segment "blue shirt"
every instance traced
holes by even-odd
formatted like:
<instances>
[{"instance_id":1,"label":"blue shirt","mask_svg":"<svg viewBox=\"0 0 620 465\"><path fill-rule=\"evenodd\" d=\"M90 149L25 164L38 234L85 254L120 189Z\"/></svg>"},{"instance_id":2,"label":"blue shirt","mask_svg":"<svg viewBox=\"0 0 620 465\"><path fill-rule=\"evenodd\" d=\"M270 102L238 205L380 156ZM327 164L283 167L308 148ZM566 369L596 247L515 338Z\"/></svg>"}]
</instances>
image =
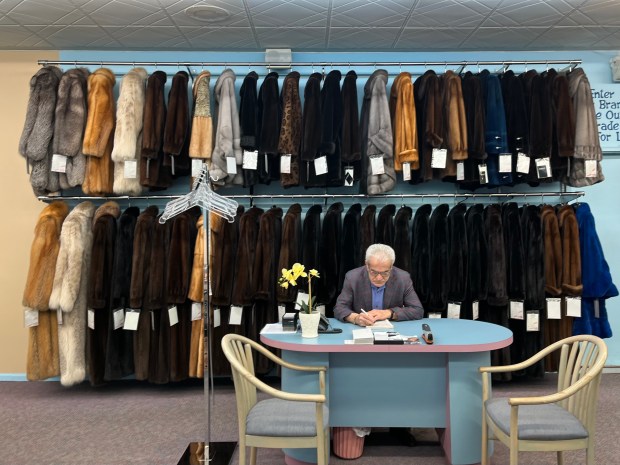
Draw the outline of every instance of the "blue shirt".
<instances>
[{"instance_id":1,"label":"blue shirt","mask_svg":"<svg viewBox=\"0 0 620 465\"><path fill-rule=\"evenodd\" d=\"M383 300L384 296L385 286L377 287L371 284L372 296L372 309L383 309Z\"/></svg>"}]
</instances>

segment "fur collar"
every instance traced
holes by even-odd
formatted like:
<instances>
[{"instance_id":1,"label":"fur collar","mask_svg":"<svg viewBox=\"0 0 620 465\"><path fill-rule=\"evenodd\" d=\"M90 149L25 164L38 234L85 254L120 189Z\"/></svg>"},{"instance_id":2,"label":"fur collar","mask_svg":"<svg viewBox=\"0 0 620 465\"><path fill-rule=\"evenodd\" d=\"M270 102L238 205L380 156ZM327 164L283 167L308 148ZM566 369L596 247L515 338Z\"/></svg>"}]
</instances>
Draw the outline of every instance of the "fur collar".
<instances>
[{"instance_id":1,"label":"fur collar","mask_svg":"<svg viewBox=\"0 0 620 465\"><path fill-rule=\"evenodd\" d=\"M113 201L108 201L100 206L96 211L93 223L96 223L102 216L109 215L118 218L120 215L120 208L119 204Z\"/></svg>"}]
</instances>

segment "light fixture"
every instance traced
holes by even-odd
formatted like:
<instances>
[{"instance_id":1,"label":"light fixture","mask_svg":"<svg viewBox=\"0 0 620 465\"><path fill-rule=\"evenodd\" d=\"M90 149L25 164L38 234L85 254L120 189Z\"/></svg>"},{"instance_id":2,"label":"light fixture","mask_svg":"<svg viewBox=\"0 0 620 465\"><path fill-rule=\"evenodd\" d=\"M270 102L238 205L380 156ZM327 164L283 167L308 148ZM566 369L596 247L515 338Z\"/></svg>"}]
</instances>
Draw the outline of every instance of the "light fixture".
<instances>
[{"instance_id":1,"label":"light fixture","mask_svg":"<svg viewBox=\"0 0 620 465\"><path fill-rule=\"evenodd\" d=\"M185 9L184 13L191 18L202 22L217 23L224 21L230 17L230 12L224 8L210 5L194 5Z\"/></svg>"}]
</instances>

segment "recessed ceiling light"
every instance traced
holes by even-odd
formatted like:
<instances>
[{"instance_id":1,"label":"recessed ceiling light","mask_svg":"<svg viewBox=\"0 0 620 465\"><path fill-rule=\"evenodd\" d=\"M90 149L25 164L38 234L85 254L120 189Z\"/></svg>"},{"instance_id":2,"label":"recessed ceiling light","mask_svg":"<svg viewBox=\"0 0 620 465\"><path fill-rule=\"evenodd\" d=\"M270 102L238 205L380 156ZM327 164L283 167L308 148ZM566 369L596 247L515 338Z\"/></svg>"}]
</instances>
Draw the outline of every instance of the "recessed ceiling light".
<instances>
[{"instance_id":1,"label":"recessed ceiling light","mask_svg":"<svg viewBox=\"0 0 620 465\"><path fill-rule=\"evenodd\" d=\"M230 12L224 8L216 6L206 5L193 5L184 10L185 14L194 19L199 21L213 23L221 22L230 17Z\"/></svg>"}]
</instances>

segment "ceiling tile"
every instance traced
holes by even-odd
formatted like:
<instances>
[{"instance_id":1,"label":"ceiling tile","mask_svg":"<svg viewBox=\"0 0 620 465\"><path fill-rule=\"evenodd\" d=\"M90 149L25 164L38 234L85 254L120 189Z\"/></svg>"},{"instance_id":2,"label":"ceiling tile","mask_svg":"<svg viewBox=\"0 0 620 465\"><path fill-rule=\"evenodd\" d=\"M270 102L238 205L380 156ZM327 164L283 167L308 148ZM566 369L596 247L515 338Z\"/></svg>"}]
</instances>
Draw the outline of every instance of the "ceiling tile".
<instances>
[{"instance_id":1,"label":"ceiling tile","mask_svg":"<svg viewBox=\"0 0 620 465\"><path fill-rule=\"evenodd\" d=\"M336 27L366 27L370 26L377 27L401 27L404 23L409 12L410 8L403 5L402 2L391 0L334 0L334 4L332 8L331 26Z\"/></svg>"},{"instance_id":2,"label":"ceiling tile","mask_svg":"<svg viewBox=\"0 0 620 465\"><path fill-rule=\"evenodd\" d=\"M1 16L0 17L0 25L17 25L17 23L9 17L3 15Z\"/></svg>"},{"instance_id":3,"label":"ceiling tile","mask_svg":"<svg viewBox=\"0 0 620 465\"><path fill-rule=\"evenodd\" d=\"M194 27L180 27L183 33L193 47L200 50L225 49L225 48L240 49L252 49L257 47L251 28L240 28Z\"/></svg>"},{"instance_id":4,"label":"ceiling tile","mask_svg":"<svg viewBox=\"0 0 620 465\"><path fill-rule=\"evenodd\" d=\"M15 6L7 15L20 24L31 25L45 25L54 23L75 9L71 5L66 2L49 2L29 0L30 1L24 1Z\"/></svg>"},{"instance_id":5,"label":"ceiling tile","mask_svg":"<svg viewBox=\"0 0 620 465\"><path fill-rule=\"evenodd\" d=\"M21 2L23 0L0 0L0 13L5 13L9 11Z\"/></svg>"},{"instance_id":6,"label":"ceiling tile","mask_svg":"<svg viewBox=\"0 0 620 465\"><path fill-rule=\"evenodd\" d=\"M515 24L521 26L542 26L551 25L555 23L564 16L544 1L532 0L527 1L509 2L500 5L496 12L498 14L495 22L505 26L514 26Z\"/></svg>"},{"instance_id":7,"label":"ceiling tile","mask_svg":"<svg viewBox=\"0 0 620 465\"><path fill-rule=\"evenodd\" d=\"M590 18L595 23L603 25L620 25L620 16L618 13L618 4L617 0L599 0L597 1L586 2L583 6L579 6L579 11Z\"/></svg>"},{"instance_id":8,"label":"ceiling tile","mask_svg":"<svg viewBox=\"0 0 620 465\"><path fill-rule=\"evenodd\" d=\"M98 24L103 25L119 26L136 24L144 18L154 14L161 14L158 7L150 6L127 1L110 1L105 5L88 15Z\"/></svg>"},{"instance_id":9,"label":"ceiling tile","mask_svg":"<svg viewBox=\"0 0 620 465\"><path fill-rule=\"evenodd\" d=\"M597 24L590 18L578 10L573 10L570 14L566 16L560 21L555 26L568 26L591 25Z\"/></svg>"},{"instance_id":10,"label":"ceiling tile","mask_svg":"<svg viewBox=\"0 0 620 465\"><path fill-rule=\"evenodd\" d=\"M619 49L618 44L620 44L620 27L607 27L603 29L608 30L609 35L603 38L596 43L595 46L600 49Z\"/></svg>"},{"instance_id":11,"label":"ceiling tile","mask_svg":"<svg viewBox=\"0 0 620 465\"><path fill-rule=\"evenodd\" d=\"M467 27L474 27L479 25L485 14L471 8L468 4L476 2L468 2L444 1L427 5L421 8L417 8L411 16L406 27L444 27L448 26ZM486 12L490 11L488 7Z\"/></svg>"},{"instance_id":12,"label":"ceiling tile","mask_svg":"<svg viewBox=\"0 0 620 465\"><path fill-rule=\"evenodd\" d=\"M0 31L0 49L5 49L18 48L20 43L29 39L33 35L28 29L21 26L8 25L4 25Z\"/></svg>"},{"instance_id":13,"label":"ceiling tile","mask_svg":"<svg viewBox=\"0 0 620 465\"><path fill-rule=\"evenodd\" d=\"M129 48L136 49L140 49L144 48L149 49L153 43L162 44L167 41L179 37L179 29L175 27L153 27L146 29L141 27L129 26L121 30L118 39L121 44ZM187 44L188 49L191 48L189 44Z\"/></svg>"},{"instance_id":14,"label":"ceiling tile","mask_svg":"<svg viewBox=\"0 0 620 465\"><path fill-rule=\"evenodd\" d=\"M390 49L396 38L401 28L349 28L331 27L328 46L329 49Z\"/></svg>"},{"instance_id":15,"label":"ceiling tile","mask_svg":"<svg viewBox=\"0 0 620 465\"><path fill-rule=\"evenodd\" d=\"M560 50L568 49L567 44L577 40L587 46L592 46L598 42L607 38L610 34L609 30L599 27L584 27L580 26L572 27L566 26L564 27L558 27L547 31L536 39L535 46L548 48L549 47Z\"/></svg>"},{"instance_id":16,"label":"ceiling tile","mask_svg":"<svg viewBox=\"0 0 620 465\"><path fill-rule=\"evenodd\" d=\"M74 45L79 39L79 43L84 47L87 47L93 41L105 37L109 37L103 29L97 26L78 26L70 28L63 27L56 31L50 28L47 28L39 33L43 36L56 47L60 49L68 48Z\"/></svg>"},{"instance_id":17,"label":"ceiling tile","mask_svg":"<svg viewBox=\"0 0 620 465\"><path fill-rule=\"evenodd\" d=\"M290 27L305 26L325 27L327 24L327 4L321 1L315 2L293 0L270 0L255 6L251 6L250 12L254 26L259 27L282 26Z\"/></svg>"},{"instance_id":18,"label":"ceiling tile","mask_svg":"<svg viewBox=\"0 0 620 465\"><path fill-rule=\"evenodd\" d=\"M468 50L487 50L491 47L496 50L525 50L529 48L525 46L543 32L547 28L531 28L483 27L478 29L465 41L461 44L461 48Z\"/></svg>"},{"instance_id":19,"label":"ceiling tile","mask_svg":"<svg viewBox=\"0 0 620 465\"><path fill-rule=\"evenodd\" d=\"M460 45L474 30L474 28L456 28L434 29L430 34L427 28L405 28L394 48L413 50L430 50L428 49L454 50L458 49Z\"/></svg>"},{"instance_id":20,"label":"ceiling tile","mask_svg":"<svg viewBox=\"0 0 620 465\"><path fill-rule=\"evenodd\" d=\"M324 27L320 27L312 28L308 27L304 28L267 28L257 27L255 29L259 42L260 48L284 48L307 49L325 49L325 39L326 31Z\"/></svg>"}]
</instances>

